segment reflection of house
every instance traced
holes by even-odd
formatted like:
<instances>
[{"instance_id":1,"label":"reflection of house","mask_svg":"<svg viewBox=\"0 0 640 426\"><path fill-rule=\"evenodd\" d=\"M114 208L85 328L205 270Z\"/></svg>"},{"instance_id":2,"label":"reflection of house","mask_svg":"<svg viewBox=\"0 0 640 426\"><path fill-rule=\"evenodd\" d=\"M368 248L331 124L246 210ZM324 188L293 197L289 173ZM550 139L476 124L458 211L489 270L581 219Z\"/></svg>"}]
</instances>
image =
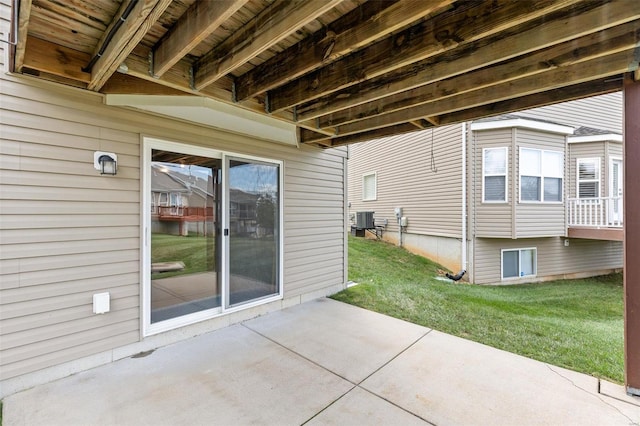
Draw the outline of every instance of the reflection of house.
<instances>
[{"instance_id":1,"label":"reflection of house","mask_svg":"<svg viewBox=\"0 0 640 426\"><path fill-rule=\"evenodd\" d=\"M213 193L213 182L193 175L186 175L174 169L161 164L153 164L151 168L152 178L151 196L152 232L158 232L177 235L186 235L190 233L205 234L214 232L212 226L206 224L214 221L216 197Z\"/></svg>"},{"instance_id":2,"label":"reflection of house","mask_svg":"<svg viewBox=\"0 0 640 426\"><path fill-rule=\"evenodd\" d=\"M376 224L386 240L398 242L399 230L394 208L402 208L401 216L406 218L406 226L402 226L402 244L409 249L433 259L453 270L467 269L469 280L476 283L525 282L568 276L601 274L622 267L622 177L621 96L616 93L608 95L455 125L365 143L350 147L349 172L350 212L374 211Z\"/></svg>"},{"instance_id":3,"label":"reflection of house","mask_svg":"<svg viewBox=\"0 0 640 426\"><path fill-rule=\"evenodd\" d=\"M230 232L242 235L251 235L256 233L257 227L257 204L259 195L249 193L236 189L230 188L229 212L230 218Z\"/></svg>"}]
</instances>

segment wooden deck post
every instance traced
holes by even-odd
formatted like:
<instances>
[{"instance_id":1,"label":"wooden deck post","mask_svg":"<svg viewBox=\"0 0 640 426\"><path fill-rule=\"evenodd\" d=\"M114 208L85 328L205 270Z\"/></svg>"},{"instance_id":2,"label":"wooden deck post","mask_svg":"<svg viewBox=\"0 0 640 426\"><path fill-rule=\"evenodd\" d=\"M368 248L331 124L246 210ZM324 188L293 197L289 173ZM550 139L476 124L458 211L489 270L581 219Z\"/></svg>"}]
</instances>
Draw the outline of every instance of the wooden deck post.
<instances>
[{"instance_id":1,"label":"wooden deck post","mask_svg":"<svg viewBox=\"0 0 640 426\"><path fill-rule=\"evenodd\" d=\"M624 300L625 308L624 319L625 329L624 333L625 369L625 383L628 394L640 396L640 261L640 196L640 136L640 81L634 78L632 73L627 73L624 80L624 233Z\"/></svg>"}]
</instances>

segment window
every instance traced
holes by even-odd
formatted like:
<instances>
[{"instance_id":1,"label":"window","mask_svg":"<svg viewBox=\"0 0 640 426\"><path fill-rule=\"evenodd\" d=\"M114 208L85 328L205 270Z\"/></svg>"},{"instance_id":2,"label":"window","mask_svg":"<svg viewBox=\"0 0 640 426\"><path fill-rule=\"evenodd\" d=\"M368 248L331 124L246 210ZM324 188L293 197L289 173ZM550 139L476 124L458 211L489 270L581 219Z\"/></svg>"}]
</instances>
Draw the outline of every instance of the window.
<instances>
[{"instance_id":1,"label":"window","mask_svg":"<svg viewBox=\"0 0 640 426\"><path fill-rule=\"evenodd\" d=\"M505 147L501 148L487 148L483 149L483 202L506 202L507 186L507 161L508 149Z\"/></svg>"},{"instance_id":2,"label":"window","mask_svg":"<svg viewBox=\"0 0 640 426\"><path fill-rule=\"evenodd\" d=\"M502 279L514 278L531 276L535 276L537 272L537 252L536 248L529 248L525 249L518 249L502 250Z\"/></svg>"},{"instance_id":3,"label":"window","mask_svg":"<svg viewBox=\"0 0 640 426\"><path fill-rule=\"evenodd\" d=\"M577 159L578 188L577 189L578 198L595 198L600 196L600 158L588 158L584 159Z\"/></svg>"},{"instance_id":4,"label":"window","mask_svg":"<svg viewBox=\"0 0 640 426\"><path fill-rule=\"evenodd\" d=\"M376 200L377 196L377 177L375 172L363 175L363 186L362 201L369 201Z\"/></svg>"},{"instance_id":5,"label":"window","mask_svg":"<svg viewBox=\"0 0 640 426\"><path fill-rule=\"evenodd\" d=\"M562 202L563 173L564 153L556 151L549 151L527 148L521 148L519 165L520 173L520 201L555 202Z\"/></svg>"}]
</instances>

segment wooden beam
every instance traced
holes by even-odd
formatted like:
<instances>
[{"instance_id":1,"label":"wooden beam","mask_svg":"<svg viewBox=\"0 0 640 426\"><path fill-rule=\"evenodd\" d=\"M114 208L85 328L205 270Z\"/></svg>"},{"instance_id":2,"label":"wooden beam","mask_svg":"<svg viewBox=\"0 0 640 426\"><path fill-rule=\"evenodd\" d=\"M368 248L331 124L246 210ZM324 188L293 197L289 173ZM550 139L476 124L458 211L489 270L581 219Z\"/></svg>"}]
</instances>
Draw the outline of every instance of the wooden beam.
<instances>
[{"instance_id":1,"label":"wooden beam","mask_svg":"<svg viewBox=\"0 0 640 426\"><path fill-rule=\"evenodd\" d=\"M495 0L497 1L476 3L466 2L454 3L459 7L447 11L378 42L372 44L325 67L269 92L269 111L277 111L297 105L371 78L375 77L473 41L494 34L575 3L578 0L544 0L533 2L516 2L508 0Z\"/></svg>"},{"instance_id":2,"label":"wooden beam","mask_svg":"<svg viewBox=\"0 0 640 426\"><path fill-rule=\"evenodd\" d=\"M246 26L235 32L230 41L206 54L195 66L195 88L200 90L242 65L310 22L339 4L343 0L305 1L278 0L268 7Z\"/></svg>"},{"instance_id":3,"label":"wooden beam","mask_svg":"<svg viewBox=\"0 0 640 426\"><path fill-rule=\"evenodd\" d=\"M13 24L18 26L17 31L17 38L14 56L14 71L21 72L24 61L26 44L28 39L28 28L29 24L32 0L21 0L19 3L18 22ZM16 5L17 1L14 0L13 7L17 7Z\"/></svg>"},{"instance_id":4,"label":"wooden beam","mask_svg":"<svg viewBox=\"0 0 640 426\"><path fill-rule=\"evenodd\" d=\"M640 2L630 2L623 0L616 0L610 3L599 5L595 3L586 2L572 9L570 16L564 16L560 19L542 18L537 22L514 28L503 33L455 49L414 64L398 69L393 72L344 89L297 107L298 119L302 121L313 119L338 111L379 99L443 79L464 74L476 69L582 36L640 18Z\"/></svg>"},{"instance_id":5,"label":"wooden beam","mask_svg":"<svg viewBox=\"0 0 640 426\"><path fill-rule=\"evenodd\" d=\"M610 93L622 90L622 83L621 79L613 78L611 79L590 81L534 94L492 103L445 114L439 116L440 125L454 124L486 117L494 116L552 104L562 102L579 99L586 97Z\"/></svg>"},{"instance_id":6,"label":"wooden beam","mask_svg":"<svg viewBox=\"0 0 640 426\"><path fill-rule=\"evenodd\" d=\"M628 394L640 397L640 284L640 264L638 260L640 256L640 211L640 169L637 165L640 160L640 123L637 119L640 115L640 82L634 80L631 73L625 75L624 84L624 232L624 335L625 385Z\"/></svg>"},{"instance_id":7,"label":"wooden beam","mask_svg":"<svg viewBox=\"0 0 640 426\"><path fill-rule=\"evenodd\" d=\"M159 41L153 49L153 75L161 76L221 25L249 0L197 0L179 19L166 35Z\"/></svg>"},{"instance_id":8,"label":"wooden beam","mask_svg":"<svg viewBox=\"0 0 640 426\"><path fill-rule=\"evenodd\" d=\"M640 40L640 21L635 21L595 33L504 62L403 92L319 118L319 127L337 126L369 117L410 107L500 84L554 69L564 67L629 49L633 49Z\"/></svg>"},{"instance_id":9,"label":"wooden beam","mask_svg":"<svg viewBox=\"0 0 640 426\"><path fill-rule=\"evenodd\" d=\"M64 47L51 42L29 36L27 42L29 49L27 50L23 60L23 68L28 68L54 75L82 82L86 84L90 82L91 74L82 71L82 69L90 59L89 54Z\"/></svg>"},{"instance_id":10,"label":"wooden beam","mask_svg":"<svg viewBox=\"0 0 640 426\"><path fill-rule=\"evenodd\" d=\"M386 127L427 116L432 116L498 101L561 87L568 84L567 82L577 83L596 79L622 73L629 70L634 60L634 48L621 52L534 75L520 79L481 89L409 108L402 109L386 114L374 116L338 127L338 134L343 135L363 132L373 129Z\"/></svg>"},{"instance_id":11,"label":"wooden beam","mask_svg":"<svg viewBox=\"0 0 640 426\"><path fill-rule=\"evenodd\" d=\"M332 147L342 146L355 143L368 141L372 140L404 133L415 132L421 130L411 123L405 123L397 125L391 126L387 128L378 129L353 135L350 135L342 137L335 137L330 139L309 141L303 140L304 143L320 143L324 142L324 144L330 143L331 148Z\"/></svg>"},{"instance_id":12,"label":"wooden beam","mask_svg":"<svg viewBox=\"0 0 640 426\"><path fill-rule=\"evenodd\" d=\"M364 3L328 26L326 30L321 30L277 55L238 78L236 86L237 101L241 101L283 84L314 69L392 33L427 15L431 14L452 3L453 0L400 0L396 2L390 1L377 1Z\"/></svg>"},{"instance_id":13,"label":"wooden beam","mask_svg":"<svg viewBox=\"0 0 640 426\"><path fill-rule=\"evenodd\" d=\"M115 33L111 40L104 40L103 43L107 43L103 53L95 63L92 69L92 76L91 81L87 87L91 90L98 91L115 71L118 67L133 50L142 39L149 29L158 19L167 7L171 4L171 0L139 0L133 8L126 20ZM116 19L120 19L120 14L118 14ZM103 47L98 47L96 53ZM109 28L105 33L109 34Z\"/></svg>"},{"instance_id":14,"label":"wooden beam","mask_svg":"<svg viewBox=\"0 0 640 426\"><path fill-rule=\"evenodd\" d=\"M619 91L622 89L622 79L615 78L605 80L591 81L526 96L480 106L438 116L439 126L464 122L486 117L498 115L551 104ZM415 126L412 130L407 123L384 129L379 129L354 135L333 138L334 142L333 146L337 146L371 140L383 136L390 136L401 133L415 131ZM325 146L330 140L324 140Z\"/></svg>"}]
</instances>

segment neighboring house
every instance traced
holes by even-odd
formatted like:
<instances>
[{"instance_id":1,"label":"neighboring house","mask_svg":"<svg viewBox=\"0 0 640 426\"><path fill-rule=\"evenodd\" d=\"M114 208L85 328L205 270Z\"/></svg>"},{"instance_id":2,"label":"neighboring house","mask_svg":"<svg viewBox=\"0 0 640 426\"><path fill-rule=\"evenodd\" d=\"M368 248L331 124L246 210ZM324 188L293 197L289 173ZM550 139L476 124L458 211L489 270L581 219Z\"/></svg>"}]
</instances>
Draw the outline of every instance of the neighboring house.
<instances>
[{"instance_id":1,"label":"neighboring house","mask_svg":"<svg viewBox=\"0 0 640 426\"><path fill-rule=\"evenodd\" d=\"M349 147L349 207L352 226L358 228L358 212L373 212L378 236L432 259L456 272L464 268L468 273L466 279L474 283L514 283L603 274L620 269L623 263L622 226L622 101L621 92L551 106L377 140Z\"/></svg>"}]
</instances>

